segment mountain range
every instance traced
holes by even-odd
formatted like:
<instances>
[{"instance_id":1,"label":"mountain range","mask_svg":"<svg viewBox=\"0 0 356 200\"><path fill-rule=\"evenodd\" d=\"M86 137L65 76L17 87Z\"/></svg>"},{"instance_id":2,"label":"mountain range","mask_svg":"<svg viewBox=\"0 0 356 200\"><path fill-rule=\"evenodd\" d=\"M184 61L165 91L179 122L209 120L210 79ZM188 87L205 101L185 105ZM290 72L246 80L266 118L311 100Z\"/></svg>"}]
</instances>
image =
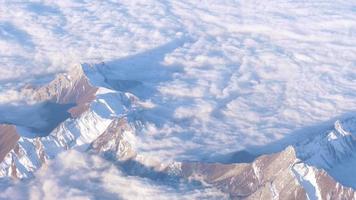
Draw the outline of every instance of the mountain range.
<instances>
[{"instance_id":1,"label":"mountain range","mask_svg":"<svg viewBox=\"0 0 356 200\"><path fill-rule=\"evenodd\" d=\"M159 180L168 184L175 181L195 182L205 187L213 187L223 192L231 199L356 199L355 186L338 178L336 169L341 169L344 164L353 160L356 150L356 118L352 117L336 120L329 130L305 138L299 142L292 144L277 152L255 156L252 162L233 162L227 163L184 160L173 160L167 163L149 157L142 154L136 144L141 130L145 128L144 120L140 113L150 106L130 92L130 89L137 87L143 83L133 80L122 80L109 78L111 68L104 63L98 64L81 64L69 73L59 74L54 80L43 86L34 86L28 85L20 91L31 101L27 106L32 108L26 118L22 116L13 116L1 121L0 130L0 177L5 178L25 180L33 177L35 172L42 169L50 160L54 159L62 152L73 149L90 154L96 154L121 167L134 176L142 176L154 180ZM29 120L33 114L36 122ZM356 173L356 169L350 172Z\"/></svg>"}]
</instances>

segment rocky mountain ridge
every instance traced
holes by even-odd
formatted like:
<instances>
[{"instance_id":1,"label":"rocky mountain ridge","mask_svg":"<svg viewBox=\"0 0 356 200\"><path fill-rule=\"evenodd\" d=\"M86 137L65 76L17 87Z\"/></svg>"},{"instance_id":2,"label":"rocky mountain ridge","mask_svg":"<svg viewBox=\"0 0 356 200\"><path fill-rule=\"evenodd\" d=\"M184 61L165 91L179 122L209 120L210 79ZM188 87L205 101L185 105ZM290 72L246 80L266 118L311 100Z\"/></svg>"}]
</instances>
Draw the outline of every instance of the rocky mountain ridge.
<instances>
[{"instance_id":1,"label":"rocky mountain ridge","mask_svg":"<svg viewBox=\"0 0 356 200\"><path fill-rule=\"evenodd\" d=\"M84 150L101 134L102 134L114 119L125 116L129 112L135 110L135 105L130 103L135 97L130 94L112 90L105 88L92 86L81 67L68 75L60 75L53 81L46 86L25 91L32 94L32 97L38 101L52 101L60 104L67 103L75 103L75 106L67 110L72 114L70 118L59 124L48 136L35 138L17 137L17 144L10 150L6 154L0 165L0 176L10 176L18 178L23 178L30 177L34 171L41 167L44 162L48 159L52 159L61 152L71 148L76 148ZM22 135L20 131L30 131L23 127L16 127L14 124L12 130L13 134ZM7 136L9 131L4 129L3 137ZM10 149L3 144L0 149Z\"/></svg>"},{"instance_id":2,"label":"rocky mountain ridge","mask_svg":"<svg viewBox=\"0 0 356 200\"><path fill-rule=\"evenodd\" d=\"M107 79L99 69L106 65L90 65L84 64L72 72L60 75L48 85L38 88L27 87L24 91L36 101L41 102L47 101L59 104L74 104L68 110L70 117L60 123L50 132L48 136L31 138L23 136L23 131L30 131L25 127L6 124L0 125L0 177L26 178L30 177L49 160L54 158L60 153L72 148L82 151L100 154L109 160L118 161L122 163L133 161L141 167L133 166L133 169L144 167L150 168L154 171L188 181L196 181L207 187L215 187L230 195L231 199L356 199L355 191L342 185L329 176L326 170L342 163L355 154L356 143L355 141L356 123L355 117L335 122L333 129L297 144L290 146L278 153L260 156L250 163L237 163L230 164L195 162L173 162L167 165L160 163L149 166L143 161L151 158L142 158L135 147L135 136L140 127L132 117L142 106L139 99L130 93L116 90L111 87L113 81ZM126 84L121 84L122 88Z\"/></svg>"}]
</instances>

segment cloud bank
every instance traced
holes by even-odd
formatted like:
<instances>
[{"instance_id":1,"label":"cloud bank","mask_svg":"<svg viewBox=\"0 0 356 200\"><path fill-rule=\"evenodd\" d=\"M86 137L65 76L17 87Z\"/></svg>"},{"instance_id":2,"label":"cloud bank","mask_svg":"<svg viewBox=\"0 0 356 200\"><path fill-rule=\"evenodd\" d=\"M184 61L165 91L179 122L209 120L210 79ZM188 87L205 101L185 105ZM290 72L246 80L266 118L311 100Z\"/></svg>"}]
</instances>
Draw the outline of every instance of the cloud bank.
<instances>
[{"instance_id":1,"label":"cloud bank","mask_svg":"<svg viewBox=\"0 0 356 200\"><path fill-rule=\"evenodd\" d=\"M117 3L110 1L30 1L23 2L2 1L0 5L0 81L17 80L19 77L33 79L35 75L40 76L67 70L75 64L82 62L97 62L125 56L154 47L167 41L176 35L178 27L175 18L166 17L165 5L159 2L151 1L138 2L124 1Z\"/></svg>"},{"instance_id":2,"label":"cloud bank","mask_svg":"<svg viewBox=\"0 0 356 200\"><path fill-rule=\"evenodd\" d=\"M74 199L78 200L91 199L158 199L188 199L227 199L219 191L212 189L204 189L181 187L183 188L175 188L158 184L148 179L132 176L127 176L114 165L107 161L93 155L92 156L75 151L68 151L60 155L37 173L36 178L27 182L11 183L10 186L0 183L1 190L0 199L14 199L18 200L27 199L33 200L44 199L48 200L63 199Z\"/></svg>"},{"instance_id":3,"label":"cloud bank","mask_svg":"<svg viewBox=\"0 0 356 200\"><path fill-rule=\"evenodd\" d=\"M356 24L355 3L344 0L328 0L320 2L276 0L272 1L235 1L231 0L217 1L209 0L196 2L180 0L166 2L150 0L138 1L124 0L119 2L105 1L55 1L25 2L1 1L0 9L0 83L9 83L9 89L26 78L37 81L49 74L67 70L75 63L104 61L121 70L120 78L141 81L145 89L132 92L156 106L144 114L147 121L146 129L138 135L138 150L145 155L153 156L158 155L164 159L200 159L243 149L255 145L263 145L279 140L303 127L316 124L340 115L355 112L356 81ZM178 40L175 45L164 46Z\"/></svg>"}]
</instances>

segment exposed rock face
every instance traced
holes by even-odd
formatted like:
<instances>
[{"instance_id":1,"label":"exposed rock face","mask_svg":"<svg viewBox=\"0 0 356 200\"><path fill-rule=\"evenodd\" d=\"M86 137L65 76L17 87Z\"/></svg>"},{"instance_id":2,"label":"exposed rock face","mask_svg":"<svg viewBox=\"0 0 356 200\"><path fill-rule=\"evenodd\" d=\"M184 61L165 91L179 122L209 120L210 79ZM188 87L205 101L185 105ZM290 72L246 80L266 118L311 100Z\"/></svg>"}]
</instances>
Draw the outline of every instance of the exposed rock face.
<instances>
[{"instance_id":1,"label":"exposed rock face","mask_svg":"<svg viewBox=\"0 0 356 200\"><path fill-rule=\"evenodd\" d=\"M108 127L91 145L89 150L93 152L103 154L106 158L119 160L120 161L125 161L134 157L136 154L129 139L134 137L134 131L125 118L116 118Z\"/></svg>"},{"instance_id":2,"label":"exposed rock face","mask_svg":"<svg viewBox=\"0 0 356 200\"><path fill-rule=\"evenodd\" d=\"M317 170L316 175L316 181L319 187L321 195L321 199L326 199L330 200L335 199L346 199L344 200L352 199L356 199L356 192L351 188L345 187L341 185L341 184L334 181L325 171L321 170Z\"/></svg>"},{"instance_id":3,"label":"exposed rock face","mask_svg":"<svg viewBox=\"0 0 356 200\"><path fill-rule=\"evenodd\" d=\"M75 71L68 74L59 75L56 79L47 85L38 89L28 88L26 89L29 94L33 94L33 97L38 101L47 101L65 104L73 102L77 105L69 110L74 118L69 118L57 126L48 136L33 139L24 137L18 138L14 144L7 146L10 148L2 148L4 159L0 164L0 176L10 176L18 178L24 178L32 176L32 172L40 168L45 161L53 158L61 152L75 147L78 149L84 150L105 131L114 119L122 117L125 113L135 109L135 104L133 95L111 90L103 87L92 86L87 76L82 69L76 69ZM10 130L0 127L0 131L5 132ZM123 148L123 144L121 140L118 148ZM106 135L116 130L108 130ZM11 136L6 134L6 138ZM129 128L121 126L124 129ZM99 73L94 75L100 76ZM126 135L126 132L121 133ZM117 135L112 135L116 138Z\"/></svg>"},{"instance_id":4,"label":"exposed rock face","mask_svg":"<svg viewBox=\"0 0 356 200\"><path fill-rule=\"evenodd\" d=\"M47 85L35 90L33 98L37 101L52 101L60 104L64 104L75 103L77 106L70 109L69 111L72 115L72 117L78 117L82 113L88 109L90 102L95 99L95 94L99 88L92 85L81 67L77 67L75 70L68 74L61 74L57 76L54 80Z\"/></svg>"},{"instance_id":5,"label":"exposed rock face","mask_svg":"<svg viewBox=\"0 0 356 200\"><path fill-rule=\"evenodd\" d=\"M297 158L293 147L289 147L282 152L270 155L265 155L258 158L253 162L249 164L233 164L185 163L181 163L180 170L182 176L192 180L196 180L218 188L229 195L233 199L293 199L297 200L308 199L356 199L356 193L351 188L347 188L342 186L331 178L326 172L304 164Z\"/></svg>"},{"instance_id":6,"label":"exposed rock face","mask_svg":"<svg viewBox=\"0 0 356 200\"><path fill-rule=\"evenodd\" d=\"M43 144L39 138L34 139L20 138L19 140L12 150L8 153L4 159L0 164L0 177L6 176L16 178L22 178L31 177L33 171L41 167L44 162L48 159Z\"/></svg>"},{"instance_id":7,"label":"exposed rock face","mask_svg":"<svg viewBox=\"0 0 356 200\"><path fill-rule=\"evenodd\" d=\"M308 165L304 163L300 162L295 165L292 169L296 177L305 190L309 199L342 200L351 200L356 199L356 192L352 188L348 188L343 186L328 175L325 171Z\"/></svg>"},{"instance_id":8,"label":"exposed rock face","mask_svg":"<svg viewBox=\"0 0 356 200\"><path fill-rule=\"evenodd\" d=\"M32 172L39 168L40 168L44 161L54 158L60 153L74 147L80 150L86 150L92 142L94 142L97 138L96 147L101 151L108 147L109 139L114 139L114 143L117 142L119 150L123 150L125 141L120 139L120 134L128 135L129 127L122 121L108 129L109 125L114 121L121 116L125 115L126 110L130 110L130 96L127 96L121 93L116 93L109 90L99 90L95 100L90 105L89 109L76 118L72 119L68 119L62 123L49 134L48 136L34 139L21 137L18 142L19 151L12 149L6 156L4 162L0 163L0 176L11 176L10 170L11 171L17 170L16 177L21 178L31 177ZM129 150L126 153L122 155L123 157L130 155ZM99 148L99 143L103 144L102 149ZM109 135L114 132L116 134Z\"/></svg>"},{"instance_id":9,"label":"exposed rock face","mask_svg":"<svg viewBox=\"0 0 356 200\"><path fill-rule=\"evenodd\" d=\"M14 125L10 125L0 124L0 163L2 162L5 157L15 146L20 137L18 133L17 132L16 128Z\"/></svg>"},{"instance_id":10,"label":"exposed rock face","mask_svg":"<svg viewBox=\"0 0 356 200\"><path fill-rule=\"evenodd\" d=\"M181 172L184 177L195 180L199 180L219 188L224 192L230 194L232 199L306 199L306 194L303 188L297 182L291 169L297 161L293 147L289 147L284 151L280 153L264 156L262 156L250 164L218 164L196 163L182 163L181 168Z\"/></svg>"},{"instance_id":11,"label":"exposed rock face","mask_svg":"<svg viewBox=\"0 0 356 200\"><path fill-rule=\"evenodd\" d=\"M2 137L0 143L4 143L0 145L1 155L0 176L10 176L18 178L22 178L29 177L33 171L37 169L51 156L53 151L58 152L66 147L69 144L58 143L61 138L52 135L47 137L33 139L24 137L20 138L19 134L17 134L15 125L11 126L4 125L0 127L0 137ZM89 109L91 101L95 100L95 94L98 88L91 86L88 79L81 68L79 68L68 74L61 74L54 80L47 85L39 88L28 87L24 88L24 92L36 102L53 102L59 104L68 104L72 103L77 106L71 108L69 111L73 117L78 117L83 113ZM58 132L61 128L57 128L53 132ZM51 146L51 151L49 148L45 149L45 146Z\"/></svg>"}]
</instances>

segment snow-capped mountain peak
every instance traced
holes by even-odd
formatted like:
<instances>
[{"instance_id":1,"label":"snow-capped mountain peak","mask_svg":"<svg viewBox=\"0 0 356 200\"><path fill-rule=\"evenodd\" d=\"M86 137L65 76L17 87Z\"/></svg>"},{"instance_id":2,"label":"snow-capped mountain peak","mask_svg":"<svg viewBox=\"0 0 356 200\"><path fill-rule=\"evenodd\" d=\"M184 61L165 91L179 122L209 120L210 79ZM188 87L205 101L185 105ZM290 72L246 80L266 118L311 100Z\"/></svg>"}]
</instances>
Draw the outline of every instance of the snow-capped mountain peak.
<instances>
[{"instance_id":1,"label":"snow-capped mountain peak","mask_svg":"<svg viewBox=\"0 0 356 200\"><path fill-rule=\"evenodd\" d=\"M71 116L58 124L46 137L34 138L20 137L16 145L11 145L11 148L0 147L3 151L7 150L4 160L0 165L0 176L15 176L21 178L29 177L36 170L48 159L56 157L59 153L67 150L73 148L83 151L87 150L91 143L97 146L99 140L104 137L105 133L110 133L110 125L117 121L118 119L135 112L140 107L137 103L137 98L131 94L113 90L108 87L101 87L106 85L101 82L101 86L94 85L91 80L94 76L94 83L98 83L98 77L102 77L100 73L92 66L83 65L76 68L71 72L59 75L49 84L32 91L33 97L36 101L43 102L49 101L58 104L74 104L68 110ZM22 133L27 128L22 126L18 135L27 135ZM118 148L123 149L123 143L119 141ZM111 138L115 141L119 135L112 135ZM4 127L2 132L9 132ZM121 122L122 126L127 122ZM37 132L33 130L33 136ZM15 123L12 127L16 127ZM128 134L124 132L121 134Z\"/></svg>"},{"instance_id":2,"label":"snow-capped mountain peak","mask_svg":"<svg viewBox=\"0 0 356 200\"><path fill-rule=\"evenodd\" d=\"M356 122L356 118L351 117L347 119L341 120L337 120L334 124L333 128L323 133L296 145L298 157L308 163L325 169L329 169L336 165L341 163L354 155L356 151L356 137L354 136L355 132Z\"/></svg>"}]
</instances>

